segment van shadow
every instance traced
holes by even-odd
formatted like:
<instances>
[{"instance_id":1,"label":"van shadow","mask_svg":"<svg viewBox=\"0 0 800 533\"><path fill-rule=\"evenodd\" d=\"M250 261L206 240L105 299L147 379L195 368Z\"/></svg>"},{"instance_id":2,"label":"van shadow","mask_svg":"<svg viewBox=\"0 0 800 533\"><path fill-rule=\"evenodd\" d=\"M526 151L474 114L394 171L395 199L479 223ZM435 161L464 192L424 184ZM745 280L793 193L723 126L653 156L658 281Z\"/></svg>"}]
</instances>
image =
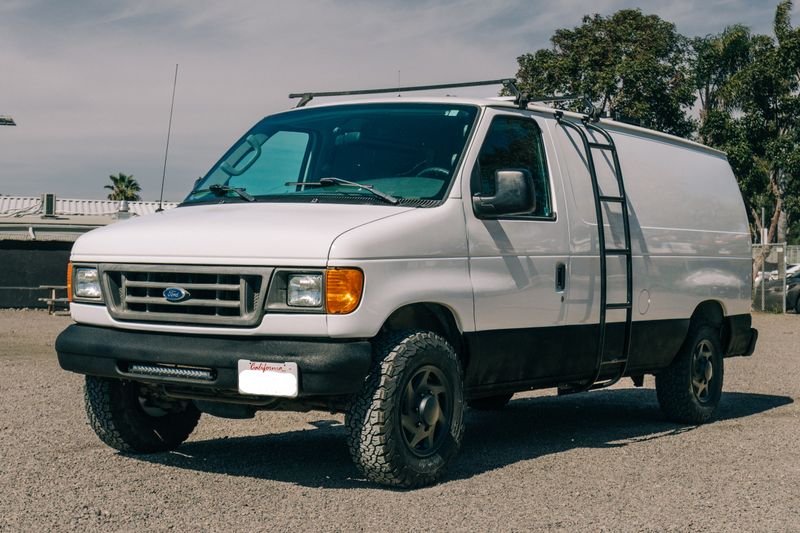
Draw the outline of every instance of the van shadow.
<instances>
[{"instance_id":1,"label":"van shadow","mask_svg":"<svg viewBox=\"0 0 800 533\"><path fill-rule=\"evenodd\" d=\"M504 411L490 412L466 411L466 435L459 456L443 481L468 478L521 461L578 448L619 448L638 442L670 437L692 430L696 427L666 422L660 411L652 389L626 389L594 392L566 397L542 397L513 400ZM344 426L334 420L318 420L313 429L258 436L227 438L187 442L174 452L131 457L147 462L195 471L274 480L317 488L380 488L361 478L351 462L347 451ZM743 418L792 403L792 399L785 396L730 392L725 393L717 412L717 421Z\"/></svg>"}]
</instances>

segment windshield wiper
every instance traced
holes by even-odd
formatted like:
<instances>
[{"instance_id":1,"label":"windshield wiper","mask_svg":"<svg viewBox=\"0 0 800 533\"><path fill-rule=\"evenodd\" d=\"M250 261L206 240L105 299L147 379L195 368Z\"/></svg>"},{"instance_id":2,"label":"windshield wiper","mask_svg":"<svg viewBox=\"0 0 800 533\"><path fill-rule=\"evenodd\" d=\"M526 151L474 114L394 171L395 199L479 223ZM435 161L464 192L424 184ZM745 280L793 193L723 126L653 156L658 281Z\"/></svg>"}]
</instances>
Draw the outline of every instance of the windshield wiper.
<instances>
[{"instance_id":1,"label":"windshield wiper","mask_svg":"<svg viewBox=\"0 0 800 533\"><path fill-rule=\"evenodd\" d=\"M285 186L317 186L321 187L338 185L341 186L359 188L367 191L389 203L395 205L399 203L399 199L389 194L383 192L370 185L362 184L355 182L334 177L324 177L315 182L287 182Z\"/></svg>"},{"instance_id":2,"label":"windshield wiper","mask_svg":"<svg viewBox=\"0 0 800 533\"><path fill-rule=\"evenodd\" d=\"M214 184L205 189L201 189L193 190L191 194L203 192L210 192L219 197L229 192L231 192L237 195L241 198L249 202L255 201L254 197L246 192L246 189L242 188L234 188L227 185Z\"/></svg>"}]
</instances>

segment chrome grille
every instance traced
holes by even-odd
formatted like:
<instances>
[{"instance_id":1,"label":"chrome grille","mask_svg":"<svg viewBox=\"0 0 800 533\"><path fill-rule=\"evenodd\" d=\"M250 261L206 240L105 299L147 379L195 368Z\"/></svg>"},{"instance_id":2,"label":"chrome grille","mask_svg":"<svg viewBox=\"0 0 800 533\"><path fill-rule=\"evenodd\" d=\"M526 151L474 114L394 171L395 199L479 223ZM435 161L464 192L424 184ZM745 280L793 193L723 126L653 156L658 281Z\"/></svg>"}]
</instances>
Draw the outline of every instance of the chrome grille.
<instances>
[{"instance_id":1,"label":"chrome grille","mask_svg":"<svg viewBox=\"0 0 800 533\"><path fill-rule=\"evenodd\" d=\"M156 265L103 264L100 268L109 313L116 319L155 322L174 322L190 324L213 324L239 326L254 326L261 317L272 268ZM180 288L188 295L179 301L168 301L164 294L169 288Z\"/></svg>"}]
</instances>

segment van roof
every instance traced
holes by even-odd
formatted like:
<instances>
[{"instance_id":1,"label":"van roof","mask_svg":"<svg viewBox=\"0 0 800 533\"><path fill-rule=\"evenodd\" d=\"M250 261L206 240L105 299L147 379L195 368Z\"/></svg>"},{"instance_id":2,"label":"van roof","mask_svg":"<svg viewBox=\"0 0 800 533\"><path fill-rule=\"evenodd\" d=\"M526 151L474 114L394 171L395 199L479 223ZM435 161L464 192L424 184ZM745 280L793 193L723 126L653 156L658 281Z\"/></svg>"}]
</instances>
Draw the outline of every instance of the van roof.
<instances>
[{"instance_id":1,"label":"van roof","mask_svg":"<svg viewBox=\"0 0 800 533\"><path fill-rule=\"evenodd\" d=\"M311 107L325 107L356 104L399 103L424 103L470 105L485 108L489 107L514 109L518 108L511 97L490 97L486 98L449 96L404 96L364 98L321 102L317 100L305 107L298 109L307 109ZM684 138L658 131L602 117L599 122L605 127L631 135L652 137L659 140L682 145L720 156L726 157L725 152L713 148ZM527 110L547 115L554 115L558 110L552 107L544 105L528 104ZM568 111L563 111L564 116L576 120L580 120L585 116L579 113Z\"/></svg>"}]
</instances>

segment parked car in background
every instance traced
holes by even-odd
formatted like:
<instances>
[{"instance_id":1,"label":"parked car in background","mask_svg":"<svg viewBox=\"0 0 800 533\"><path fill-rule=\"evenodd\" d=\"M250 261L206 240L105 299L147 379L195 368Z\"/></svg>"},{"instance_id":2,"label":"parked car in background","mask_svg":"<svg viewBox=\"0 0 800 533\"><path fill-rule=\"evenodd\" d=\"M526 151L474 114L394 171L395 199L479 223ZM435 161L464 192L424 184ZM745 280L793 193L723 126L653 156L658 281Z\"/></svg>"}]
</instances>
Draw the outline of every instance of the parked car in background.
<instances>
[{"instance_id":1,"label":"parked car in background","mask_svg":"<svg viewBox=\"0 0 800 533\"><path fill-rule=\"evenodd\" d=\"M776 281L780 279L779 270L775 269L770 271L758 271L753 280L753 284L754 288L759 287L763 278L769 281ZM800 273L800 264L787 264L786 269L786 277L788 278L794 274Z\"/></svg>"},{"instance_id":2,"label":"parked car in background","mask_svg":"<svg viewBox=\"0 0 800 533\"><path fill-rule=\"evenodd\" d=\"M793 309L798 314L800 314L800 271L797 271L787 278L787 284L786 307L788 309Z\"/></svg>"},{"instance_id":3,"label":"parked car in background","mask_svg":"<svg viewBox=\"0 0 800 533\"><path fill-rule=\"evenodd\" d=\"M764 310L775 312L779 312L783 310L784 301L785 299L786 310L794 310L800 314L800 302L798 296L800 293L800 271L796 271L784 280L778 278L774 279L770 279L765 282L763 287L759 286L755 287L754 294L754 300L758 308L761 304L762 298L763 297Z\"/></svg>"},{"instance_id":4,"label":"parked car in background","mask_svg":"<svg viewBox=\"0 0 800 533\"><path fill-rule=\"evenodd\" d=\"M785 275L788 277L796 272L800 271L800 265L794 264L786 264L786 271ZM769 280L772 281L779 280L780 276L779 270L776 269L769 272Z\"/></svg>"}]
</instances>

